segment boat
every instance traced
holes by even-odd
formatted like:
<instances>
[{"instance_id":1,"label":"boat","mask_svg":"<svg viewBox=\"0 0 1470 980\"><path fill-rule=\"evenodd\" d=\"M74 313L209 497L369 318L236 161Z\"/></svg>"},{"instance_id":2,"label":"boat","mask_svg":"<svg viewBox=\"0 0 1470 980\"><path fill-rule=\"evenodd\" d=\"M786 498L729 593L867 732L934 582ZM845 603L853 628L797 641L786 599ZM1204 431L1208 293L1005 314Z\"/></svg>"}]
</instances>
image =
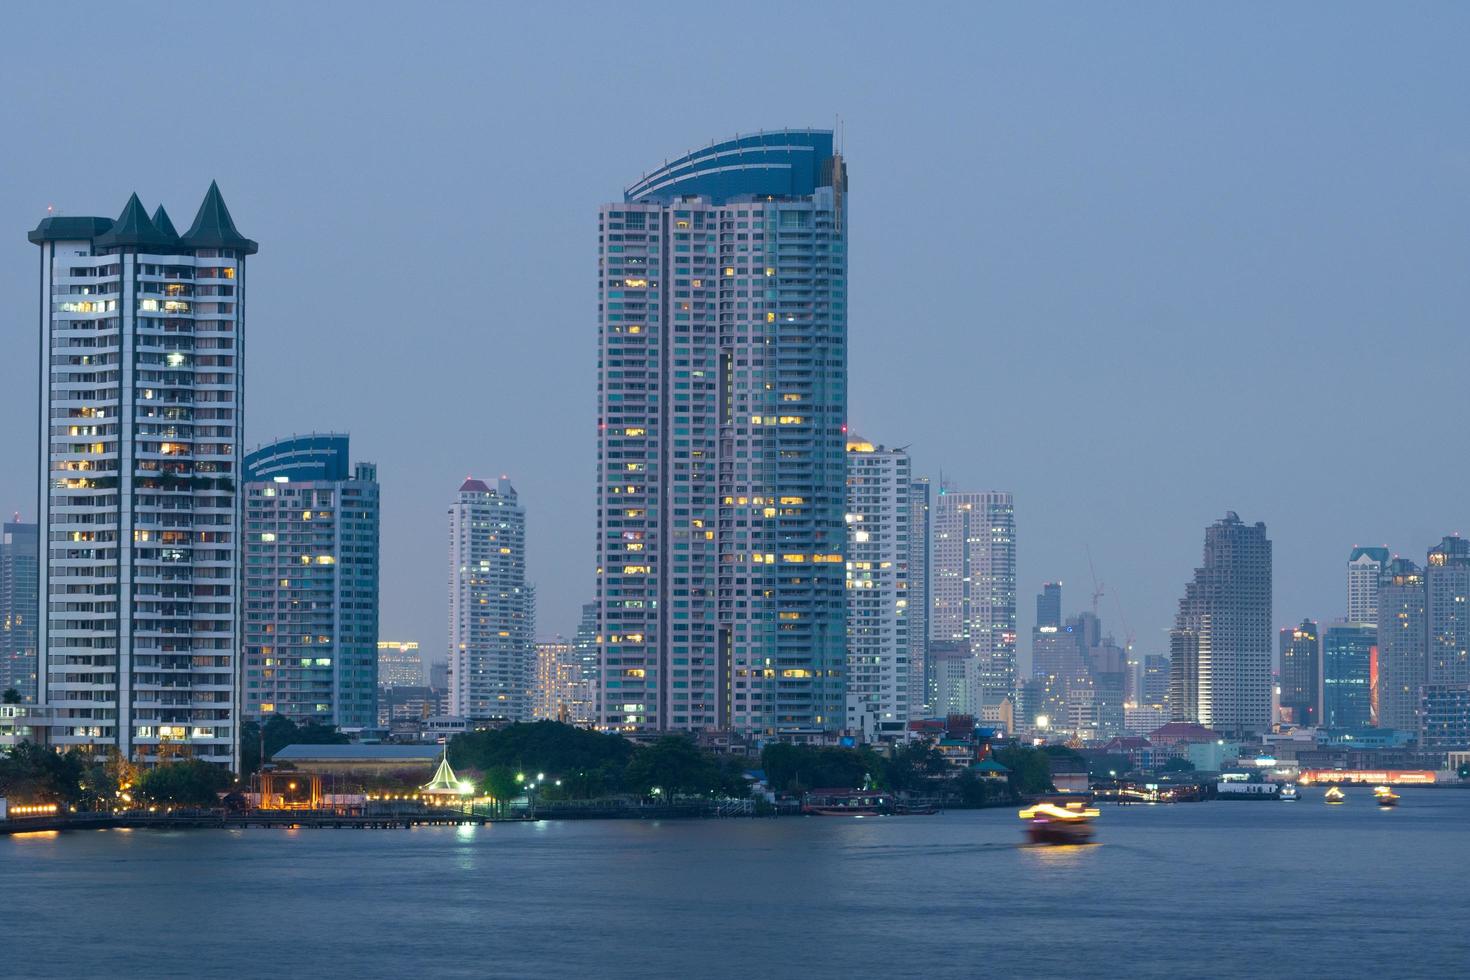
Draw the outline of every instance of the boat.
<instances>
[{"instance_id":1,"label":"boat","mask_svg":"<svg viewBox=\"0 0 1470 980\"><path fill-rule=\"evenodd\" d=\"M1342 804L1346 798L1342 790L1336 786L1329 786L1324 795L1325 802L1329 804Z\"/></svg>"},{"instance_id":2,"label":"boat","mask_svg":"<svg viewBox=\"0 0 1470 980\"><path fill-rule=\"evenodd\" d=\"M935 805L926 803L913 803L903 802L894 804L893 811L895 815L934 815L939 811Z\"/></svg>"},{"instance_id":3,"label":"boat","mask_svg":"<svg viewBox=\"0 0 1470 980\"><path fill-rule=\"evenodd\" d=\"M1383 785L1375 788L1374 793L1375 802L1381 807L1387 808L1396 806L1400 800L1400 796L1394 792L1390 787Z\"/></svg>"},{"instance_id":4,"label":"boat","mask_svg":"<svg viewBox=\"0 0 1470 980\"><path fill-rule=\"evenodd\" d=\"M1072 802L1060 805L1047 802L1042 802L1018 811L1020 819L1028 821L1027 833L1031 843L1061 845L1090 843L1095 831L1090 822L1100 814L1099 810L1091 808L1080 802Z\"/></svg>"},{"instance_id":5,"label":"boat","mask_svg":"<svg viewBox=\"0 0 1470 980\"><path fill-rule=\"evenodd\" d=\"M1278 798L1282 802L1295 802L1299 800L1299 796L1297 788L1294 784L1287 783L1282 786Z\"/></svg>"},{"instance_id":6,"label":"boat","mask_svg":"<svg viewBox=\"0 0 1470 980\"><path fill-rule=\"evenodd\" d=\"M802 810L804 814L820 816L876 816L893 812L893 801L889 795L880 791L834 788L812 790L803 797Z\"/></svg>"}]
</instances>

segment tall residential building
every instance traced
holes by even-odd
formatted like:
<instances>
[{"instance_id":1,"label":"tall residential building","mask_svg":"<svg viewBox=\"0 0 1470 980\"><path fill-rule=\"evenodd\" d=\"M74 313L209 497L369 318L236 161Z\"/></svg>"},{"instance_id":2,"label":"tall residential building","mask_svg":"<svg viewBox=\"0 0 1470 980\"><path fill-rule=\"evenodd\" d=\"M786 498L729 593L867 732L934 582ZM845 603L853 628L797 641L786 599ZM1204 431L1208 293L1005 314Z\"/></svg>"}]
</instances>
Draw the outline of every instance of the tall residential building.
<instances>
[{"instance_id":1,"label":"tall residential building","mask_svg":"<svg viewBox=\"0 0 1470 980\"><path fill-rule=\"evenodd\" d=\"M1305 618L1299 626L1280 629L1279 635L1280 673L1280 691L1279 704L1283 723L1306 727L1316 727L1322 723L1320 638L1318 623Z\"/></svg>"},{"instance_id":2,"label":"tall residential building","mask_svg":"<svg viewBox=\"0 0 1470 980\"><path fill-rule=\"evenodd\" d=\"M39 590L48 613L39 620L39 699L52 707L51 744L116 750L137 762L151 763L165 751L234 767L238 756L239 534L238 494L246 259L258 245L238 233L217 187L212 183L189 230L180 236L161 206L150 218L135 193L116 221L95 217L52 216L42 221L28 238L41 248L39 333L44 374L40 388L40 526L45 529Z\"/></svg>"},{"instance_id":3,"label":"tall residential building","mask_svg":"<svg viewBox=\"0 0 1470 980\"><path fill-rule=\"evenodd\" d=\"M598 604L585 602L581 607L580 617L573 641L574 655L579 667L579 681L586 685L591 706L587 723L595 724L599 716L597 702L600 674L597 628Z\"/></svg>"},{"instance_id":4,"label":"tall residential building","mask_svg":"<svg viewBox=\"0 0 1470 980\"><path fill-rule=\"evenodd\" d=\"M906 730L910 715L910 627L909 564L911 552L910 507L910 458L904 450L889 449L850 435L848 442L846 582L847 592L847 727L869 739L898 737Z\"/></svg>"},{"instance_id":5,"label":"tall residential building","mask_svg":"<svg viewBox=\"0 0 1470 980\"><path fill-rule=\"evenodd\" d=\"M39 613L39 547L38 525L17 522L0 525L0 692L14 689L28 703L36 700L39 663L37 640Z\"/></svg>"},{"instance_id":6,"label":"tall residential building","mask_svg":"<svg viewBox=\"0 0 1470 980\"><path fill-rule=\"evenodd\" d=\"M535 646L536 656L535 677L532 696L532 716L534 720L551 720L576 725L589 725L595 723L595 701L592 696L593 686L585 676L577 645L559 636L552 640L537 642Z\"/></svg>"},{"instance_id":7,"label":"tall residential building","mask_svg":"<svg viewBox=\"0 0 1470 980\"><path fill-rule=\"evenodd\" d=\"M1170 671L1170 664L1168 658L1162 655L1147 655L1142 659L1139 689L1141 704L1167 706Z\"/></svg>"},{"instance_id":8,"label":"tall residential building","mask_svg":"<svg viewBox=\"0 0 1470 980\"><path fill-rule=\"evenodd\" d=\"M1377 604L1380 578L1390 559L1389 550L1384 547L1353 547L1347 563L1347 595L1348 601L1347 622L1376 623L1378 614Z\"/></svg>"},{"instance_id":9,"label":"tall residential building","mask_svg":"<svg viewBox=\"0 0 1470 980\"><path fill-rule=\"evenodd\" d=\"M377 646L377 683L380 690L398 687L419 687L425 685L424 666L418 641L401 641L379 640Z\"/></svg>"},{"instance_id":10,"label":"tall residential building","mask_svg":"<svg viewBox=\"0 0 1470 980\"><path fill-rule=\"evenodd\" d=\"M934 508L931 581L932 603L930 628L932 640L966 643L977 661L982 703L989 706L1014 697L1016 682L1016 641L1017 621L1015 521L1012 495L1008 492L956 492L941 486Z\"/></svg>"},{"instance_id":11,"label":"tall residential building","mask_svg":"<svg viewBox=\"0 0 1470 980\"><path fill-rule=\"evenodd\" d=\"M845 461L847 387L846 172L829 131L799 130L746 135L678 158L629 186L621 203L604 205L599 214L598 469L596 563L601 675L600 725L627 731L727 729L760 734L838 729L845 719Z\"/></svg>"},{"instance_id":12,"label":"tall residential building","mask_svg":"<svg viewBox=\"0 0 1470 980\"><path fill-rule=\"evenodd\" d=\"M1425 569L1426 609L1428 635L1426 684L1430 686L1470 687L1470 542L1457 536L1446 536L1439 544L1429 550Z\"/></svg>"},{"instance_id":13,"label":"tall residential building","mask_svg":"<svg viewBox=\"0 0 1470 980\"><path fill-rule=\"evenodd\" d=\"M1186 587L1171 635L1170 711L1172 720L1196 722L1225 734L1263 733L1269 730L1272 718L1272 549L1264 523L1246 524L1232 511L1206 529L1203 562Z\"/></svg>"},{"instance_id":14,"label":"tall residential building","mask_svg":"<svg viewBox=\"0 0 1470 980\"><path fill-rule=\"evenodd\" d=\"M1373 623L1335 623L1327 627L1322 635L1322 720L1326 727L1337 729L1360 729L1375 724L1376 717L1378 661L1377 628Z\"/></svg>"},{"instance_id":15,"label":"tall residential building","mask_svg":"<svg viewBox=\"0 0 1470 980\"><path fill-rule=\"evenodd\" d=\"M243 710L247 719L279 714L290 719L356 729L377 724L380 504L375 464L350 462L349 437L341 434L317 434L276 440L249 453L244 459L244 539Z\"/></svg>"},{"instance_id":16,"label":"tall residential building","mask_svg":"<svg viewBox=\"0 0 1470 980\"><path fill-rule=\"evenodd\" d=\"M909 704L912 718L926 714L931 686L931 673L929 669L929 628L931 547L930 518L931 497L928 477L913 479L909 488L909 568L908 604L906 608L909 636Z\"/></svg>"},{"instance_id":17,"label":"tall residential building","mask_svg":"<svg viewBox=\"0 0 1470 980\"><path fill-rule=\"evenodd\" d=\"M1395 558L1384 567L1377 596L1377 642L1379 653L1379 726L1414 733L1420 731L1421 703L1427 674L1426 655L1428 633L1424 571L1409 559Z\"/></svg>"},{"instance_id":18,"label":"tall residential building","mask_svg":"<svg viewBox=\"0 0 1470 980\"><path fill-rule=\"evenodd\" d=\"M509 480L502 477L494 489L478 479L468 478L459 489L457 501L450 507L449 652L450 711L453 715L473 719L530 720L535 653L533 645L535 624L534 591L526 580L526 515Z\"/></svg>"},{"instance_id":19,"label":"tall residential building","mask_svg":"<svg viewBox=\"0 0 1470 980\"><path fill-rule=\"evenodd\" d=\"M1045 582L1042 591L1036 598L1036 627L1060 627L1062 622L1061 583Z\"/></svg>"}]
</instances>

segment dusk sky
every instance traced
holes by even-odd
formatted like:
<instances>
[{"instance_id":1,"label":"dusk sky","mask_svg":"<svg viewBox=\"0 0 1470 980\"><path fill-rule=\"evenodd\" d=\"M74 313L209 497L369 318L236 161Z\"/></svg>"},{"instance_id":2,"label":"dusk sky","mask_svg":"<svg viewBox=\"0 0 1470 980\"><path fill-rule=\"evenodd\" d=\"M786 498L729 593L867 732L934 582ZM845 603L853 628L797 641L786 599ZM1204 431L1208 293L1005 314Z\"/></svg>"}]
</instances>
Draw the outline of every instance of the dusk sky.
<instances>
[{"instance_id":1,"label":"dusk sky","mask_svg":"<svg viewBox=\"0 0 1470 980\"><path fill-rule=\"evenodd\" d=\"M843 122L850 186L850 427L875 442L911 446L916 470L961 489L1015 492L1023 663L1040 583L1061 578L1068 613L1089 603L1088 550L1107 591L1100 613L1121 641L1126 620L1142 653L1164 652L1177 599L1200 556L1204 526L1229 510L1266 523L1275 547L1275 624L1345 613L1344 563L1353 544L1383 544L1422 563L1427 546L1470 523L1470 245L1469 6L1448 4L1146 5L746 4L730 5L163 5L68 8L14 3L0 17L0 133L6 134L0 183L0 512L36 515L37 251L24 237L53 205L65 214L116 216L133 190L184 229L215 178L241 231L261 244L248 266L245 445L310 431L349 431L355 458L377 461L383 496L381 637L418 640L436 661L446 647L447 508L464 476L510 476L525 503L540 636L571 633L593 590L597 207L665 159L739 132Z\"/></svg>"}]
</instances>

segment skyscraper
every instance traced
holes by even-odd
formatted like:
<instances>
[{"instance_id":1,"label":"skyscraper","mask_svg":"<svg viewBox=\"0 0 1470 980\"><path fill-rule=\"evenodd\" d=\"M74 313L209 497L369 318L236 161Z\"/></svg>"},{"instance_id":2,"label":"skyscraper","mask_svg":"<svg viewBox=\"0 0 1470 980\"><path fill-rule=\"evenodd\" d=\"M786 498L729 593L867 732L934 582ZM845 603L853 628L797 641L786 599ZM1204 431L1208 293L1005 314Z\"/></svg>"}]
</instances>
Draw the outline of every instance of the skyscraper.
<instances>
[{"instance_id":1,"label":"skyscraper","mask_svg":"<svg viewBox=\"0 0 1470 980\"><path fill-rule=\"evenodd\" d=\"M596 724L599 717L597 703L600 672L597 632L598 604L585 602L581 607L581 614L573 640L574 654L579 669L578 680L586 687L589 706L585 724Z\"/></svg>"},{"instance_id":2,"label":"skyscraper","mask_svg":"<svg viewBox=\"0 0 1470 980\"><path fill-rule=\"evenodd\" d=\"M419 643L415 641L399 641L379 640L377 646L377 681L379 690L398 687L419 687L425 684L424 668Z\"/></svg>"},{"instance_id":3,"label":"skyscraper","mask_svg":"<svg viewBox=\"0 0 1470 980\"><path fill-rule=\"evenodd\" d=\"M1470 686L1470 542L1456 536L1445 536L1439 544L1429 550L1425 569L1426 609L1428 635L1426 684L1430 686Z\"/></svg>"},{"instance_id":4,"label":"skyscraper","mask_svg":"<svg viewBox=\"0 0 1470 980\"><path fill-rule=\"evenodd\" d=\"M1036 627L1060 627L1062 620L1061 589L1061 583L1045 582L1042 591L1036 598Z\"/></svg>"},{"instance_id":5,"label":"skyscraper","mask_svg":"<svg viewBox=\"0 0 1470 980\"><path fill-rule=\"evenodd\" d=\"M1327 627L1322 636L1322 719L1327 727L1337 729L1360 729L1374 724L1376 691L1374 684L1378 667L1377 630L1375 625L1362 623L1335 623Z\"/></svg>"},{"instance_id":6,"label":"skyscraper","mask_svg":"<svg viewBox=\"0 0 1470 980\"><path fill-rule=\"evenodd\" d=\"M925 714L931 688L931 673L929 669L929 630L931 545L930 522L931 495L928 477L913 479L909 488L909 579L907 612L909 639L909 702L911 717Z\"/></svg>"},{"instance_id":7,"label":"skyscraper","mask_svg":"<svg viewBox=\"0 0 1470 980\"><path fill-rule=\"evenodd\" d=\"M217 187L212 183L188 232L179 236L161 206L150 218L135 193L116 221L95 217L49 216L27 237L41 248L41 340L39 524L45 529L40 590L49 613L39 621L39 698L53 709L52 744L114 749L143 764L158 760L161 747L233 767L238 753L238 466L246 262L258 245L238 233Z\"/></svg>"},{"instance_id":8,"label":"skyscraper","mask_svg":"<svg viewBox=\"0 0 1470 980\"><path fill-rule=\"evenodd\" d=\"M509 480L502 476L494 490L478 479L468 478L459 489L457 501L450 508L449 630L450 634L449 665L450 711L454 715L472 719L530 720L535 661L534 640L535 617L533 588L526 582L526 515Z\"/></svg>"},{"instance_id":9,"label":"skyscraper","mask_svg":"<svg viewBox=\"0 0 1470 980\"><path fill-rule=\"evenodd\" d=\"M1376 622L1378 613L1377 602L1380 578L1390 558L1388 549L1383 547L1354 547L1347 563L1347 593L1348 599L1347 622Z\"/></svg>"},{"instance_id":10,"label":"skyscraper","mask_svg":"<svg viewBox=\"0 0 1470 980\"><path fill-rule=\"evenodd\" d=\"M1280 674L1280 706L1283 723L1305 727L1316 727L1322 720L1320 687L1321 671L1319 624L1305 618L1299 626L1284 628L1279 632Z\"/></svg>"},{"instance_id":11,"label":"skyscraper","mask_svg":"<svg viewBox=\"0 0 1470 980\"><path fill-rule=\"evenodd\" d=\"M910 715L909 563L911 554L910 525L910 460L907 452L883 448L853 435L848 438L847 534L847 727L869 738L895 738L905 732Z\"/></svg>"},{"instance_id":12,"label":"skyscraper","mask_svg":"<svg viewBox=\"0 0 1470 980\"><path fill-rule=\"evenodd\" d=\"M0 527L0 692L14 689L27 701L36 701L39 658L37 643L39 562L38 529L37 524L7 523Z\"/></svg>"},{"instance_id":13,"label":"skyscraper","mask_svg":"<svg viewBox=\"0 0 1470 980\"><path fill-rule=\"evenodd\" d=\"M375 465L362 462L351 468L348 435L316 434L279 440L250 452L244 459L245 585L243 710L247 719L275 715L347 728L366 728L377 724L379 560L379 494Z\"/></svg>"},{"instance_id":14,"label":"skyscraper","mask_svg":"<svg viewBox=\"0 0 1470 980\"><path fill-rule=\"evenodd\" d=\"M600 724L628 731L724 729L766 734L839 728L844 722L845 619L846 231L846 171L829 131L799 130L744 136L685 155L637 181L599 215L599 337L597 559L598 635L602 637Z\"/></svg>"},{"instance_id":15,"label":"skyscraper","mask_svg":"<svg viewBox=\"0 0 1470 980\"><path fill-rule=\"evenodd\" d=\"M942 486L934 507L931 585L933 599L930 628L932 639L967 643L978 664L981 698L986 707L1014 697L1016 681L1016 550L1013 496L1008 492L956 492Z\"/></svg>"},{"instance_id":16,"label":"skyscraper","mask_svg":"<svg viewBox=\"0 0 1470 980\"><path fill-rule=\"evenodd\" d=\"M1427 632L1425 583L1423 570L1409 559L1395 558L1384 567L1377 596L1377 643L1379 650L1379 726L1409 732L1420 731L1421 703L1427 674L1426 660Z\"/></svg>"},{"instance_id":17,"label":"skyscraper","mask_svg":"<svg viewBox=\"0 0 1470 980\"><path fill-rule=\"evenodd\" d=\"M1226 734L1262 733L1269 730L1272 710L1271 666L1272 550L1264 523L1245 525L1233 511L1206 529L1203 562L1186 588L1171 635L1170 709L1173 720L1196 722Z\"/></svg>"}]
</instances>

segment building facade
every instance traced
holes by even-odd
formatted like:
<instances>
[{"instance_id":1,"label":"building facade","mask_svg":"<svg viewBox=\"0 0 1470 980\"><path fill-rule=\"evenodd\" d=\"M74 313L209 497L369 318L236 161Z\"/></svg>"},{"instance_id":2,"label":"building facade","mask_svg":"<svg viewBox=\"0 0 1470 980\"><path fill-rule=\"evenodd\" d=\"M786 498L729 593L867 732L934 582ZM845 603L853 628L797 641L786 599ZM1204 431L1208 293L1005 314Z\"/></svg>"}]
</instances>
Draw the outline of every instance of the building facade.
<instances>
[{"instance_id":1,"label":"building facade","mask_svg":"<svg viewBox=\"0 0 1470 980\"><path fill-rule=\"evenodd\" d=\"M911 716L927 715L931 680L929 665L929 631L931 544L930 522L931 512L930 482L925 476L912 480L909 489L909 579L907 612L909 639L909 703Z\"/></svg>"},{"instance_id":2,"label":"building facade","mask_svg":"<svg viewBox=\"0 0 1470 980\"><path fill-rule=\"evenodd\" d=\"M622 731L730 729L765 735L840 728L845 717L845 462L847 386L846 171L829 132L802 129L740 137L676 159L628 187L621 203L604 205L599 216L598 488L596 553L601 726Z\"/></svg>"},{"instance_id":3,"label":"building facade","mask_svg":"<svg viewBox=\"0 0 1470 980\"><path fill-rule=\"evenodd\" d=\"M39 538L38 525L16 522L0 525L0 692L15 690L26 703L36 701L39 662L37 640L39 613Z\"/></svg>"},{"instance_id":4,"label":"building facade","mask_svg":"<svg viewBox=\"0 0 1470 980\"><path fill-rule=\"evenodd\" d=\"M38 621L38 697L52 710L51 744L103 753L112 749L143 765L177 753L236 768L238 759L239 533L238 493L247 257L258 251L256 243L239 234L216 186L212 183L189 230L180 236L161 206L150 218L135 193L116 221L95 217L49 216L27 237L41 249L39 326L43 369L39 410L40 526L43 530L39 591L48 613Z\"/></svg>"},{"instance_id":5,"label":"building facade","mask_svg":"<svg viewBox=\"0 0 1470 980\"><path fill-rule=\"evenodd\" d=\"M1272 547L1263 522L1247 526L1233 511L1206 529L1203 562L1186 587L1171 635L1170 711L1172 720L1199 723L1223 734L1265 733L1272 722Z\"/></svg>"},{"instance_id":6,"label":"building facade","mask_svg":"<svg viewBox=\"0 0 1470 980\"><path fill-rule=\"evenodd\" d=\"M526 580L526 516L511 482L502 476L495 489L472 477L463 483L450 510L449 625L448 678L451 714L468 719L531 720L535 661L534 640L535 620L534 591Z\"/></svg>"},{"instance_id":7,"label":"building facade","mask_svg":"<svg viewBox=\"0 0 1470 980\"><path fill-rule=\"evenodd\" d=\"M982 704L989 706L1014 698L1016 683L1016 543L1013 498L1009 492L957 492L941 486L933 508L930 629L933 640L966 643L976 659Z\"/></svg>"},{"instance_id":8,"label":"building facade","mask_svg":"<svg viewBox=\"0 0 1470 980\"><path fill-rule=\"evenodd\" d=\"M387 688L424 686L425 682L424 666L418 642L379 640L377 646L377 683L380 690Z\"/></svg>"},{"instance_id":9,"label":"building facade","mask_svg":"<svg viewBox=\"0 0 1470 980\"><path fill-rule=\"evenodd\" d=\"M1360 729L1376 724L1378 660L1377 627L1370 623L1337 623L1328 626L1322 636L1322 720L1326 727L1336 729Z\"/></svg>"},{"instance_id":10,"label":"building facade","mask_svg":"<svg viewBox=\"0 0 1470 980\"><path fill-rule=\"evenodd\" d=\"M593 686L586 677L577 644L558 637L553 640L535 643L536 661L532 711L534 720L549 720L581 726L595 723L595 700L592 695Z\"/></svg>"},{"instance_id":11,"label":"building facade","mask_svg":"<svg viewBox=\"0 0 1470 980\"><path fill-rule=\"evenodd\" d=\"M1283 628L1279 633L1280 675L1279 705L1282 723L1305 727L1315 727L1322 723L1321 674L1321 652L1318 622L1305 618L1299 626Z\"/></svg>"},{"instance_id":12,"label":"building facade","mask_svg":"<svg viewBox=\"0 0 1470 980\"><path fill-rule=\"evenodd\" d=\"M1354 547L1351 552L1347 564L1347 622L1377 622L1378 612L1377 602L1380 579L1391 557L1386 547Z\"/></svg>"},{"instance_id":13,"label":"building facade","mask_svg":"<svg viewBox=\"0 0 1470 980\"><path fill-rule=\"evenodd\" d=\"M1379 654L1379 726L1407 732L1419 732L1421 720L1421 703L1427 674L1426 653L1428 634L1424 571L1410 559L1394 558L1383 569L1377 596L1377 643Z\"/></svg>"},{"instance_id":14,"label":"building facade","mask_svg":"<svg viewBox=\"0 0 1470 980\"><path fill-rule=\"evenodd\" d=\"M244 671L242 691L244 717L259 719L273 714L355 730L377 724L380 502L374 464L351 464L348 435L320 434L278 440L250 452L244 460Z\"/></svg>"},{"instance_id":15,"label":"building facade","mask_svg":"<svg viewBox=\"0 0 1470 980\"><path fill-rule=\"evenodd\" d=\"M846 583L847 593L847 728L869 739L900 737L906 730L910 715L910 673L909 564L911 552L910 509L911 462L906 452L878 446L854 436L848 439Z\"/></svg>"}]
</instances>

